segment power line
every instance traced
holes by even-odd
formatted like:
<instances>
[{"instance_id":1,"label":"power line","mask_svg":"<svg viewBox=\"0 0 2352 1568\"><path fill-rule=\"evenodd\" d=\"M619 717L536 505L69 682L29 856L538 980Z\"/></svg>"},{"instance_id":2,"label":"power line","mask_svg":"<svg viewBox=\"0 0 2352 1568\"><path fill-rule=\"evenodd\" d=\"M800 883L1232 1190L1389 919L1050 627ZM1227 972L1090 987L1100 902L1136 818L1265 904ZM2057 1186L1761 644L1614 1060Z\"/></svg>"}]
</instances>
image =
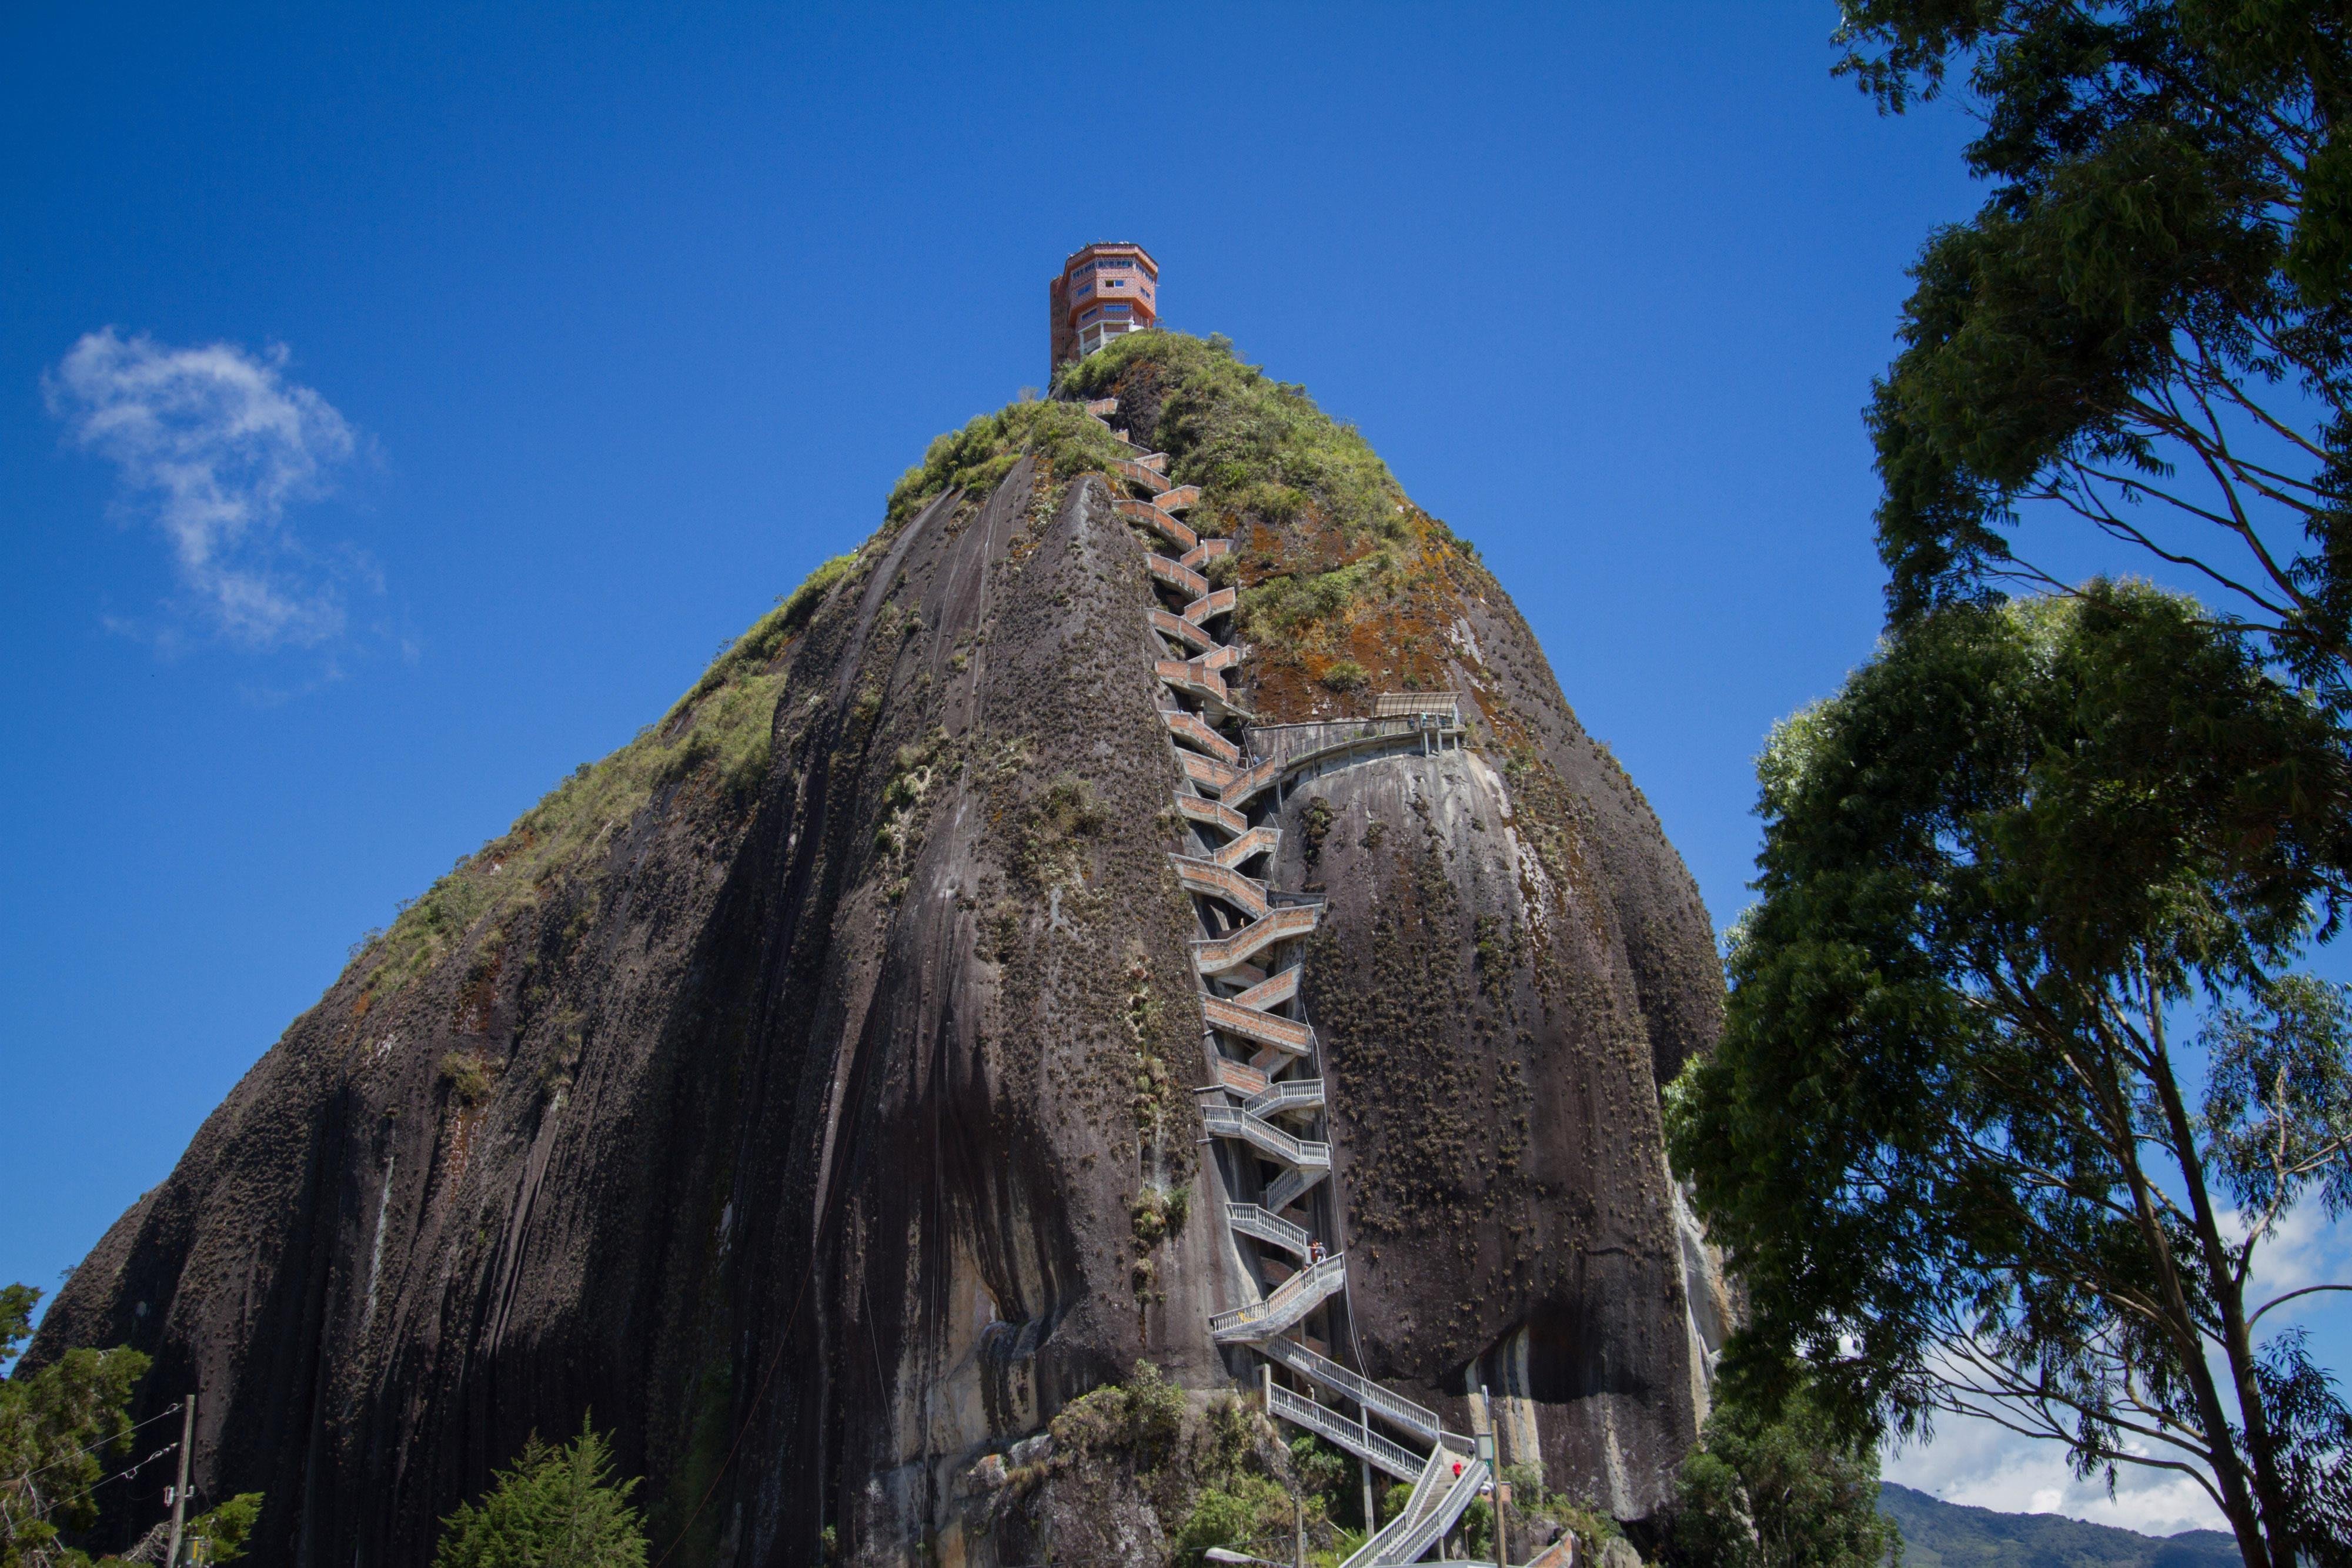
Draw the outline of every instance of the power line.
<instances>
[{"instance_id":1,"label":"power line","mask_svg":"<svg viewBox=\"0 0 2352 1568\"><path fill-rule=\"evenodd\" d=\"M156 1459L173 1452L180 1446L174 1442L149 1455L124 1469L104 1478L79 1491L50 1501L47 1506L48 1510L53 1511L86 1497L111 1481L130 1477Z\"/></svg>"},{"instance_id":2,"label":"power line","mask_svg":"<svg viewBox=\"0 0 2352 1568\"><path fill-rule=\"evenodd\" d=\"M174 1404L157 1415L127 1428L117 1436L92 1446L74 1450L65 1456L25 1475L22 1479L27 1481L49 1469L64 1465L83 1455L96 1454L104 1448L116 1446L142 1428L180 1412L182 1405Z\"/></svg>"}]
</instances>

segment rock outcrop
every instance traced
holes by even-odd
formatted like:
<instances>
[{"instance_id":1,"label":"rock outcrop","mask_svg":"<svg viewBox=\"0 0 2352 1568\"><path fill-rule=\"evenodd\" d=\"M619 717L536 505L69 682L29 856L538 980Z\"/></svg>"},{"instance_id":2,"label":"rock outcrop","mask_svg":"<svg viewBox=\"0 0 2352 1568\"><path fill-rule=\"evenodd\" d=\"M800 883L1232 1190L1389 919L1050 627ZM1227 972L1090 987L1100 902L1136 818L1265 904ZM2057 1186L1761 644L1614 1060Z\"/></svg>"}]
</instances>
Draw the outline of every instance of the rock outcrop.
<instances>
[{"instance_id":1,"label":"rock outcrop","mask_svg":"<svg viewBox=\"0 0 2352 1568\"><path fill-rule=\"evenodd\" d=\"M1201 1185L1202 1052L1188 898L1170 869L1177 759L1157 706L1145 544L1122 514L1116 461L1074 403L1020 404L941 442L900 487L883 531L783 602L632 747L578 775L401 914L210 1117L171 1176L114 1225L58 1298L30 1355L127 1342L156 1355L145 1405L203 1386L196 1472L205 1492L267 1491L257 1564L423 1562L441 1517L537 1430L568 1435L591 1410L646 1487L657 1554L721 1565L941 1559L1009 1563L1007 1542L1055 1550L1054 1500L1084 1481L1023 1456L1058 1411L1145 1361L1203 1395L1250 1373L1205 1322L1243 1298L1238 1260ZM1405 499L1358 439L1212 345L1150 333L1087 361L1070 391L1118 397L1121 420L1202 489L1192 520L1222 538L1252 656L1236 700L1275 722L1343 716L1381 688L1462 693L1468 746L1328 766L1285 788L1276 883L1325 894L1303 991L1323 1047L1350 1286L1351 1360L1464 1427L1494 1421L1506 1454L1629 1519L1654 1508L1705 1411L1705 1355L1726 1310L1664 1166L1658 1090L1716 1031L1721 983L1697 894L1633 782L1576 723L1526 626L1469 548ZM1140 1562L1165 1552L1174 1525L1131 1489L1063 1528L1110 1531Z\"/></svg>"}]
</instances>

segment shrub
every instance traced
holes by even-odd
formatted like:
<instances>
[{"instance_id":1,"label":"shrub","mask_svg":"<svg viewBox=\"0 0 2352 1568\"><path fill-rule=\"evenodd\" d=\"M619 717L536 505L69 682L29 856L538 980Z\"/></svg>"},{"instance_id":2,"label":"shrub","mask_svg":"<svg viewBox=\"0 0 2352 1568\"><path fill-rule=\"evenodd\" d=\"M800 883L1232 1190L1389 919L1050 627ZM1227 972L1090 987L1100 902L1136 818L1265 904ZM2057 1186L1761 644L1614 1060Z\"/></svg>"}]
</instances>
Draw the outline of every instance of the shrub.
<instances>
[{"instance_id":1,"label":"shrub","mask_svg":"<svg viewBox=\"0 0 2352 1568\"><path fill-rule=\"evenodd\" d=\"M1335 662L1327 668L1319 678L1322 685L1333 693L1345 694L1360 690L1369 684L1369 676L1361 664L1351 659L1343 659Z\"/></svg>"},{"instance_id":2,"label":"shrub","mask_svg":"<svg viewBox=\"0 0 2352 1568\"><path fill-rule=\"evenodd\" d=\"M1120 1455L1140 1473L1155 1470L1173 1456L1183 1427L1184 1396L1150 1361L1139 1361L1126 1384L1102 1386L1068 1403L1049 1425L1058 1456L1069 1458Z\"/></svg>"},{"instance_id":3,"label":"shrub","mask_svg":"<svg viewBox=\"0 0 2352 1568\"><path fill-rule=\"evenodd\" d=\"M449 1090L453 1098L462 1105L472 1108L485 1103L495 1090L496 1078L486 1062L477 1055L463 1051L451 1051L443 1057L439 1064L440 1080Z\"/></svg>"},{"instance_id":4,"label":"shrub","mask_svg":"<svg viewBox=\"0 0 2352 1568\"><path fill-rule=\"evenodd\" d=\"M532 1433L513 1469L497 1473L494 1486L478 1505L464 1504L446 1519L433 1568L644 1568L647 1543L639 1513L627 1501L639 1480L614 1479L610 1444L591 1427L567 1446L551 1448Z\"/></svg>"},{"instance_id":5,"label":"shrub","mask_svg":"<svg viewBox=\"0 0 2352 1568\"><path fill-rule=\"evenodd\" d=\"M1249 1550L1253 1555L1274 1556L1273 1547L1289 1542L1297 1527L1296 1506L1291 1494L1272 1479L1262 1475L1242 1474L1226 1483L1202 1488L1174 1542L1178 1562L1190 1565L1204 1563L1206 1550L1212 1547Z\"/></svg>"},{"instance_id":6,"label":"shrub","mask_svg":"<svg viewBox=\"0 0 2352 1568\"><path fill-rule=\"evenodd\" d=\"M1336 823L1337 814L1328 799L1318 795L1309 798L1301 810L1301 835L1304 855L1309 865L1318 863L1322 847Z\"/></svg>"},{"instance_id":7,"label":"shrub","mask_svg":"<svg viewBox=\"0 0 2352 1568\"><path fill-rule=\"evenodd\" d=\"M240 1493L186 1523L190 1563L210 1568L231 1563L245 1555L247 1545L266 1497L262 1492Z\"/></svg>"},{"instance_id":8,"label":"shrub","mask_svg":"<svg viewBox=\"0 0 2352 1568\"><path fill-rule=\"evenodd\" d=\"M1226 531L1245 517L1285 523L1314 510L1350 535L1402 536L1398 510L1403 493L1357 429L1329 418L1299 386L1270 381L1259 368L1242 363L1223 337L1202 340L1171 331L1129 334L1080 362L1066 374L1061 389L1068 395L1091 398L1113 392L1135 371L1148 366L1163 392L1155 430L1134 430L1134 439L1158 445L1171 454L1171 478L1202 486L1203 498L1196 515L1219 519Z\"/></svg>"},{"instance_id":9,"label":"shrub","mask_svg":"<svg viewBox=\"0 0 2352 1568\"><path fill-rule=\"evenodd\" d=\"M1013 866L1018 876L1040 892L1072 879L1078 873L1078 841L1098 838L1108 826L1109 817L1087 781L1067 773L1059 776L1030 809L1029 819Z\"/></svg>"},{"instance_id":10,"label":"shrub","mask_svg":"<svg viewBox=\"0 0 2352 1568\"><path fill-rule=\"evenodd\" d=\"M935 438L921 463L909 468L893 489L886 509L886 528L903 523L933 498L954 487L982 493L993 489L1024 453L1036 455L1060 476L1089 468L1105 469L1128 453L1108 431L1079 407L1057 402L1018 402L994 413L979 414L960 429Z\"/></svg>"}]
</instances>

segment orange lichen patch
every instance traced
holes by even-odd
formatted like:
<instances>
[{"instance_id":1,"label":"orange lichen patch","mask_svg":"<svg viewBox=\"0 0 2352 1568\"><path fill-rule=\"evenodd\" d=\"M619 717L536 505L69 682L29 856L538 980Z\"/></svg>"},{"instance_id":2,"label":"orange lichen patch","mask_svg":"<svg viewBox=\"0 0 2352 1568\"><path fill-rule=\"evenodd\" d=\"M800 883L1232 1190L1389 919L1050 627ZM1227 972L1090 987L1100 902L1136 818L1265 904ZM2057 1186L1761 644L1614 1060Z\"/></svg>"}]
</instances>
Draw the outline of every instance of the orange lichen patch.
<instances>
[{"instance_id":1,"label":"orange lichen patch","mask_svg":"<svg viewBox=\"0 0 2352 1568\"><path fill-rule=\"evenodd\" d=\"M1349 535L1315 512L1286 526L1254 522L1242 537L1235 580L1244 591L1247 636L1252 645L1247 705L1268 722L1293 722L1362 712L1375 691L1442 690L1451 685L1449 631L1483 573L1439 520L1410 506L1399 517L1399 538Z\"/></svg>"}]
</instances>

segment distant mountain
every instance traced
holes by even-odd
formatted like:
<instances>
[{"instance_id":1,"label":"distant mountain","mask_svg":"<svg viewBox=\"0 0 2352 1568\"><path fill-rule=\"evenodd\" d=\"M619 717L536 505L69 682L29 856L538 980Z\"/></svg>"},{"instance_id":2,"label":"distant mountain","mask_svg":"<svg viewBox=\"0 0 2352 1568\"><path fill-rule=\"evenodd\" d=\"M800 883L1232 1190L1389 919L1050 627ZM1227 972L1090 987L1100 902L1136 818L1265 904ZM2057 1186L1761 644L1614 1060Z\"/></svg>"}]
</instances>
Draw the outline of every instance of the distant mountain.
<instances>
[{"instance_id":1,"label":"distant mountain","mask_svg":"<svg viewBox=\"0 0 2352 1568\"><path fill-rule=\"evenodd\" d=\"M1882 1483L1880 1511L1895 1521L1904 1538L1906 1568L2236 1568L2242 1561L2233 1538L2221 1531L2200 1530L2168 1537L2154 1537L2122 1529L2092 1524L2053 1514L2015 1514L1949 1503L1920 1491L1892 1483Z\"/></svg>"}]
</instances>

